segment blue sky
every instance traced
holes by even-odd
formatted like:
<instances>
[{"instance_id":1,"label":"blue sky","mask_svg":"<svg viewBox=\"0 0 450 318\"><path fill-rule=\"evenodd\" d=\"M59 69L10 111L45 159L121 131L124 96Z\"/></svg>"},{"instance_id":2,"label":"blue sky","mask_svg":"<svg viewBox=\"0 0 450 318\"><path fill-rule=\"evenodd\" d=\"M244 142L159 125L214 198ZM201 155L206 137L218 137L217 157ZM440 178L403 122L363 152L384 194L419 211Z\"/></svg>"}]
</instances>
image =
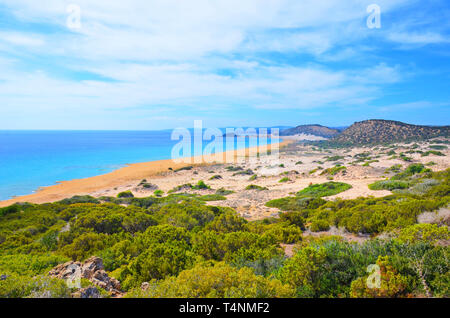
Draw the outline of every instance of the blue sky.
<instances>
[{"instance_id":1,"label":"blue sky","mask_svg":"<svg viewBox=\"0 0 450 318\"><path fill-rule=\"evenodd\" d=\"M206 127L295 125L313 123L335 126L349 125L356 121L373 118L392 119L418 124L449 125L450 92L450 3L445 0L414 1L408 0L359 1L317 0L160 0L156 1L142 0L116 1L104 0L0 0L0 129L112 129L149 130L193 126L194 120L201 119ZM381 10L381 28L367 28L367 6L377 4ZM80 8L80 28L69 27L74 16L68 9L69 4Z\"/></svg>"}]
</instances>

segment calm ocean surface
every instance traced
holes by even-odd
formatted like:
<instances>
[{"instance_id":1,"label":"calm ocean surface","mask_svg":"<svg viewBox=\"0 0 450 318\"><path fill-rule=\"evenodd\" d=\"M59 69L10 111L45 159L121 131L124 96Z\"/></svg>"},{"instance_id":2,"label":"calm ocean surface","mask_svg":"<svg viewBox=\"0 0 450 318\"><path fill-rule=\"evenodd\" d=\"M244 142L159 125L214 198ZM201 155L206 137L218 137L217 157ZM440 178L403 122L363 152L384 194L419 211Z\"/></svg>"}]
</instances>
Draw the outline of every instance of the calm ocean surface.
<instances>
[{"instance_id":1,"label":"calm ocean surface","mask_svg":"<svg viewBox=\"0 0 450 318\"><path fill-rule=\"evenodd\" d=\"M127 164L166 159L170 159L173 146L180 141L171 139L171 131L0 131L0 201L16 196L31 194L40 187L53 185L57 182L100 175L110 172ZM246 143L232 143L230 148L240 148L248 146L250 140L246 137ZM204 141L203 147L207 145L208 141ZM266 143L263 139L260 144ZM266 142L271 144L271 139Z\"/></svg>"}]
</instances>

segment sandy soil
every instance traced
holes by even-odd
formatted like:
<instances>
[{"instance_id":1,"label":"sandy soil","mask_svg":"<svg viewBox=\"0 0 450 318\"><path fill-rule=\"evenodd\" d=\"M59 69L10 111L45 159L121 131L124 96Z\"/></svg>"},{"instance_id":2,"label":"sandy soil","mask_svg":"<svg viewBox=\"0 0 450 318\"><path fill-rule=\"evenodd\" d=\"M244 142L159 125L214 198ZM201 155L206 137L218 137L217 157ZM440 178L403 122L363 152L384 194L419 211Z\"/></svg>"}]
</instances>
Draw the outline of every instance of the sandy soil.
<instances>
[{"instance_id":1,"label":"sandy soil","mask_svg":"<svg viewBox=\"0 0 450 318\"><path fill-rule=\"evenodd\" d=\"M133 164L127 166L107 174L81 179L76 179L68 181L63 181L55 185L38 189L35 193L28 195L18 197L8 200L0 201L0 207L8 206L17 202L43 203L56 201L71 197L75 195L85 195L105 191L117 189L127 189L138 183L145 178L149 179L153 178L160 179L171 168L175 170L184 167L191 165L208 165L214 162L224 162L244 160L248 156L256 156L257 152L264 153L273 148L276 149L285 146L292 141L283 141L282 143L239 150L237 151L230 151L203 157L198 157L186 158L181 162L175 162L172 160L164 160Z\"/></svg>"},{"instance_id":2,"label":"sandy soil","mask_svg":"<svg viewBox=\"0 0 450 318\"><path fill-rule=\"evenodd\" d=\"M169 171L169 168L178 169L192 164L186 163L175 163L171 160L157 161L148 163L134 164L105 175L79 180L69 181L43 189L31 195L0 202L0 206L6 206L16 202L26 201L36 203L50 202L77 195L89 194L96 197L107 196L115 196L121 191L131 190L136 197L144 197L152 195L156 188L166 193L176 187L188 183L194 184L203 179L212 189L206 190L182 190L182 192L201 194L212 194L221 187L235 192L227 196L227 200L207 203L211 205L232 207L248 220L253 220L278 216L278 209L265 207L267 201L292 195L311 184L327 182L332 177L322 173L323 169L334 167L338 162L348 169L333 176L333 181L340 181L352 185L351 189L325 199L350 199L369 196L378 197L389 195L391 191L373 191L368 188L369 184L393 175L385 170L399 163L403 168L413 163L420 162L424 164L433 161L435 165L429 167L436 171L450 168L449 150L441 150L446 156L431 155L423 158L420 154L407 154L413 161L407 162L387 154L392 149L383 147L365 148L339 149L321 151L316 148L299 144L292 141L284 141L280 155L263 155L257 158L258 149L248 149L246 153L234 154L234 163L224 163L225 154L213 164L210 157L207 164L196 164L192 170ZM239 167L245 170L249 169L257 176L257 180L249 181L250 175L237 175L226 168L230 166ZM369 152L372 159L377 161L363 167L364 162L356 162L358 154ZM395 149L397 154L410 150L412 145L398 145ZM251 184L269 188L263 191L244 189ZM152 188L146 189L138 184L144 179L152 184ZM417 150L427 150L430 144L423 142ZM337 161L326 160L334 156L341 156ZM284 177L288 177L289 181L282 183L278 182ZM210 180L211 176L221 175L220 179Z\"/></svg>"}]
</instances>

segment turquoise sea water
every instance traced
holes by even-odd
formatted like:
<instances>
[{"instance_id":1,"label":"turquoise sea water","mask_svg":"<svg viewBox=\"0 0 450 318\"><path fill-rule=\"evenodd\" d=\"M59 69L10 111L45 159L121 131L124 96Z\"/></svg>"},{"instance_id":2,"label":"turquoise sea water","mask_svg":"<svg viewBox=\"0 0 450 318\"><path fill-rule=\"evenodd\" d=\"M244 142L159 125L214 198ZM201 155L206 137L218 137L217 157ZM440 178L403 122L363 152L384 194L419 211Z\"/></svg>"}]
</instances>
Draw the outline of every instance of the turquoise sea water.
<instances>
[{"instance_id":1,"label":"turquoise sea water","mask_svg":"<svg viewBox=\"0 0 450 318\"><path fill-rule=\"evenodd\" d=\"M171 131L0 131L0 201L16 196L31 194L40 187L53 185L57 182L100 175L110 172L127 164L166 159L170 159L173 146L180 141L171 139ZM254 142L247 137L245 143L227 143L228 147L224 146L223 149L240 148L245 147ZM258 140L259 144L271 143L272 141ZM204 141L202 146L204 147L211 141Z\"/></svg>"}]
</instances>

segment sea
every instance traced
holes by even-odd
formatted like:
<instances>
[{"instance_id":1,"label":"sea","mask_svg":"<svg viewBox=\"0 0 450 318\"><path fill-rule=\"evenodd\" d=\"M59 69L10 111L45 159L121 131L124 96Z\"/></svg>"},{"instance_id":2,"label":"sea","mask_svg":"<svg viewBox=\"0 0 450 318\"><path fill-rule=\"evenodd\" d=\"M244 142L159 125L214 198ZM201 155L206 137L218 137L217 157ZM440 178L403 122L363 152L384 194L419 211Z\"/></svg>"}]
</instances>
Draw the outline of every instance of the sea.
<instances>
[{"instance_id":1,"label":"sea","mask_svg":"<svg viewBox=\"0 0 450 318\"><path fill-rule=\"evenodd\" d=\"M133 163L146 162L173 158L172 149L181 141L172 139L172 130L156 131L23 131L10 131L0 131L0 200L5 200L18 196L31 194L41 187L55 185L57 182L90 177L105 174ZM244 142L240 139L228 136L223 141L223 150L238 149L254 145L256 139L258 146L280 141L278 139L247 137ZM203 150L211 141L204 140L201 146ZM195 155L194 142L192 142L191 155ZM181 151L176 157L187 157ZM192 141L195 139L192 131ZM233 138L233 142L228 141Z\"/></svg>"}]
</instances>

